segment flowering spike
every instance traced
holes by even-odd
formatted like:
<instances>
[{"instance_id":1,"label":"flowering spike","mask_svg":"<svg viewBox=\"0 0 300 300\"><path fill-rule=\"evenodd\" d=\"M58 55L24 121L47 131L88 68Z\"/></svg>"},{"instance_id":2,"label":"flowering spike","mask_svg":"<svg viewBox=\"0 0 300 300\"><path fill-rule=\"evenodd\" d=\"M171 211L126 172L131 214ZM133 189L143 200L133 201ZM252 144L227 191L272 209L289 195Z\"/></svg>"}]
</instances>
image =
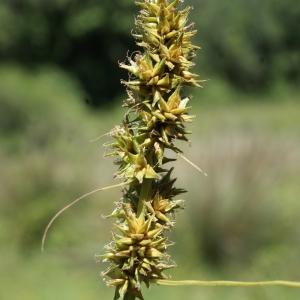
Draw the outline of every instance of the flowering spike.
<instances>
[{"instance_id":1,"label":"flowering spike","mask_svg":"<svg viewBox=\"0 0 300 300\"><path fill-rule=\"evenodd\" d=\"M189 70L195 64L191 61L195 56L195 52L199 47L192 45L191 40L197 30L191 30L193 24L187 26L187 20L191 7L181 10L177 10L180 0L145 0L134 3L142 8L140 14L135 21L137 33L132 35L137 39L137 45L142 47L142 52L138 51L132 59L128 58L128 65L124 63L119 63L120 67L127 70L130 74L130 81L121 81L127 88L128 99L124 101L124 107L128 108L126 119L121 126L117 126L110 134L115 141L107 145L112 151L108 156L119 156L114 163L120 167L114 177L124 178L128 186L123 195L122 201L118 203L118 207L109 217L116 217L118 221L114 225L120 234L113 233L112 242L106 248L106 254L94 256L111 264L108 270L102 274L111 278L107 285L116 287L116 294L115 299L142 299L141 286L143 281L149 289L150 281L169 278L162 271L175 267L174 263L169 265L169 257L166 253L168 249L173 243L167 243L167 239L164 235L164 230L169 230L175 223L172 217L177 210L182 208L183 200L176 200L172 198L187 191L173 186L176 180L171 178L172 169L164 169L162 165L174 160L165 158L165 150L169 149L178 154L183 152L174 144L178 140L189 141L184 135L193 133L185 129L185 122L191 122L194 117L186 112L192 107L185 107L190 97L182 97L182 87L187 85L199 88L197 75Z\"/></svg>"}]
</instances>

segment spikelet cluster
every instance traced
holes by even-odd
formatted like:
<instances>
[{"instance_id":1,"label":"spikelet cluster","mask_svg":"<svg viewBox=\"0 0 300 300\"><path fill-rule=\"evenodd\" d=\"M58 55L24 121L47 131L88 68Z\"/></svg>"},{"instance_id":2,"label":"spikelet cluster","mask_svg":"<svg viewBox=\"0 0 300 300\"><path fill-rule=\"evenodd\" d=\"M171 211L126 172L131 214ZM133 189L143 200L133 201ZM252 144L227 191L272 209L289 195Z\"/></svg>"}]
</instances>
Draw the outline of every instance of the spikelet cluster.
<instances>
[{"instance_id":1,"label":"spikelet cluster","mask_svg":"<svg viewBox=\"0 0 300 300\"><path fill-rule=\"evenodd\" d=\"M123 180L126 184L122 198L113 213L106 217L114 217L118 219L114 225L117 230L112 236L112 242L105 247L107 253L95 255L96 259L110 263L108 269L101 275L112 278L107 281L107 285L116 287L115 299L143 299L141 291L141 283L144 282L148 288L152 279L168 279L164 271L175 266L171 261L167 253L168 247L173 244L164 236L164 230L169 230L175 223L172 217L176 210L182 208L183 200L172 199L186 190L173 187L176 180L171 178L172 169L165 169L163 165L173 160L165 157L165 149L170 149L177 153L183 152L174 144L176 140L188 141L186 135L192 133L185 128L185 122L191 122L195 116L189 115L188 111L191 107L187 106L190 97L182 97L182 86L189 86L201 88L197 79L198 75L188 71L195 64L191 61L195 56L195 52L199 47L192 45L191 40L196 33L193 29L193 24L187 25L188 17L191 7L179 10L180 1L176 0L170 3L166 0L144 0L144 2L134 2L142 8L135 22L137 32L133 34L142 50L136 52L128 58L128 63L120 63L120 67L129 71L129 81L120 81L126 86L128 97L124 102L123 106L129 108L121 126L116 126L111 132L111 136L115 140L107 145L112 151L105 156L117 156L115 163L119 167L114 176Z\"/></svg>"}]
</instances>

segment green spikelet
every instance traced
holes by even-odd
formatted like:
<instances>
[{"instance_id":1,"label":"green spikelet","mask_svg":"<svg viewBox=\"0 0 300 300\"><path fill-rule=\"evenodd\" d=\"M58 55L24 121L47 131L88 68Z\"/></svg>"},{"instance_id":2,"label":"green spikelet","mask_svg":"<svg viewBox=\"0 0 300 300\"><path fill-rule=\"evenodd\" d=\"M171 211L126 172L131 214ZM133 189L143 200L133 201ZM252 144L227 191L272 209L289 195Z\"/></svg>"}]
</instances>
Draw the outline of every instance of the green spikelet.
<instances>
[{"instance_id":1,"label":"green spikelet","mask_svg":"<svg viewBox=\"0 0 300 300\"><path fill-rule=\"evenodd\" d=\"M185 122L191 122L195 116L187 114L190 108L187 104L191 97L182 97L181 93L184 86L189 86L201 88L197 79L198 75L190 72L190 68L194 66L192 60L195 56L195 52L199 47L192 45L191 40L197 30L192 30L193 24L187 25L187 20L191 7L178 11L177 7L180 1L176 0L170 3L166 0L147 0L143 2L134 2L142 8L136 20L136 33L132 35L137 39L137 43L143 50L135 53L133 57L128 57L128 64L120 63L120 67L126 69L130 74L130 81L120 81L126 86L128 97L123 106L129 108L126 117L121 126L117 126L111 132L114 141L107 145L113 151L105 156L117 156L115 163L119 168L114 177L123 179L127 185L122 199L113 213L106 217L116 217L118 221L114 225L119 233L113 233L112 242L106 246L106 253L94 257L110 264L109 268L100 275L112 278L107 281L107 285L116 287L115 299L142 299L141 286L143 281L149 288L151 280L169 279L163 272L168 269L175 267L175 263L170 263L170 258L167 254L168 247L172 245L164 235L164 230L169 230L174 224L172 217L176 210L182 208L183 200L176 200L172 198L186 191L174 187L175 179L171 179L172 169L164 169L163 165L171 160L164 156L165 149L169 149L179 154L183 152L174 144L176 140L188 141L186 135L192 133L185 128Z\"/></svg>"}]
</instances>

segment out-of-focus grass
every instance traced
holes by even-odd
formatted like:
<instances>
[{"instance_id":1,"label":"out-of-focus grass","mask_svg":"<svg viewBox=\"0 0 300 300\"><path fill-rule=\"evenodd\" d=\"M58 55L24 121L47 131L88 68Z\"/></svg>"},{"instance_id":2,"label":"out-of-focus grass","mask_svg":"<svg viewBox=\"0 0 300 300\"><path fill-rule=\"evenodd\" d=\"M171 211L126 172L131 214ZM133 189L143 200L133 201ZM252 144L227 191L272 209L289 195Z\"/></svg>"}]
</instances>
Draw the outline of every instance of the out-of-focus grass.
<instances>
[{"instance_id":1,"label":"out-of-focus grass","mask_svg":"<svg viewBox=\"0 0 300 300\"><path fill-rule=\"evenodd\" d=\"M93 254L102 251L103 245L109 242L112 225L110 221L101 219L101 215L110 213L121 196L121 188L97 194L77 204L57 219L48 233L44 253L40 253L40 243L45 226L55 212L79 196L93 189L113 184L112 174L116 169L111 160L101 158L104 151L101 147L107 138L89 144L90 140L106 132L121 121L124 111L119 108L93 113L79 103L86 97L77 84L60 70L52 67L28 72L19 68L9 66L0 70L1 169L0 174L0 240L1 268L0 299L112 299L113 289L107 289L98 273L107 266L94 263ZM209 174L206 178L180 158L174 165L178 180L177 185L190 191L183 196L186 200L186 210L176 216L177 223L169 238L177 243L170 252L179 267L171 271L173 279L226 280L269 280L273 279L300 280L299 262L300 166L300 130L298 92L281 89L268 96L271 100L261 103L258 95L255 103L233 104L232 98L242 97L221 84L218 89L207 84L206 89L196 94L192 100L195 112L199 116L191 126L196 133L191 137L192 147L185 146L185 155ZM144 288L145 299L239 299L297 299L300 294L298 289L278 288L233 288L161 287L153 286L148 292ZM202 104L202 99L210 99L216 103L218 97L223 99L218 105Z\"/></svg>"}]
</instances>

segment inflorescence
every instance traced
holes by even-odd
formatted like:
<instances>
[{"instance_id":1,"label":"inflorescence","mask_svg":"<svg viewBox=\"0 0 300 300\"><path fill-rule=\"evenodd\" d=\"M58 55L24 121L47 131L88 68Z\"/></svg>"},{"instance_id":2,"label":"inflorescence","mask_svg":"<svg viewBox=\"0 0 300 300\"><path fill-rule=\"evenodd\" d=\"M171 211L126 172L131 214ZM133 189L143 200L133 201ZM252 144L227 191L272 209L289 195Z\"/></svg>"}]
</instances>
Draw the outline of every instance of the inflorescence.
<instances>
[{"instance_id":1,"label":"inflorescence","mask_svg":"<svg viewBox=\"0 0 300 300\"><path fill-rule=\"evenodd\" d=\"M187 114L190 108L187 104L191 97L182 97L182 87L187 86L202 88L196 79L199 75L189 72L190 68L194 66L193 60L199 47L192 44L191 40L197 31L193 29L194 23L187 25L188 15L193 7L188 7L182 10L177 9L180 1L176 0L171 3L167 0L146 0L142 2L134 2L143 9L135 20L136 31L133 35L137 43L144 50L135 52L127 59L129 64L119 63L120 67L129 71L129 81L120 81L126 86L128 97L124 102L123 106L128 109L122 124L114 128L110 133L114 141L105 145L112 150L107 156L118 156L114 163L120 167L113 177L123 179L125 186L122 199L117 203L117 207L109 217L117 218L115 226L119 233L112 233L112 242L105 247L107 253L94 255L96 259L110 263L108 269L100 274L112 278L107 281L107 286L116 286L116 294L115 299L143 299L141 291L141 283L144 282L148 288L152 280L169 279L163 272L168 269L177 266L170 259L167 250L172 244L164 234L164 230L170 230L175 222L172 217L177 209L183 208L183 200L172 199L186 190L174 187L175 180L171 175L173 168L167 169L163 166L174 159L165 158L165 149L169 149L178 154L183 153L174 142L178 140L188 141L186 135L193 133L185 129L185 123L190 123L195 116Z\"/></svg>"}]
</instances>

